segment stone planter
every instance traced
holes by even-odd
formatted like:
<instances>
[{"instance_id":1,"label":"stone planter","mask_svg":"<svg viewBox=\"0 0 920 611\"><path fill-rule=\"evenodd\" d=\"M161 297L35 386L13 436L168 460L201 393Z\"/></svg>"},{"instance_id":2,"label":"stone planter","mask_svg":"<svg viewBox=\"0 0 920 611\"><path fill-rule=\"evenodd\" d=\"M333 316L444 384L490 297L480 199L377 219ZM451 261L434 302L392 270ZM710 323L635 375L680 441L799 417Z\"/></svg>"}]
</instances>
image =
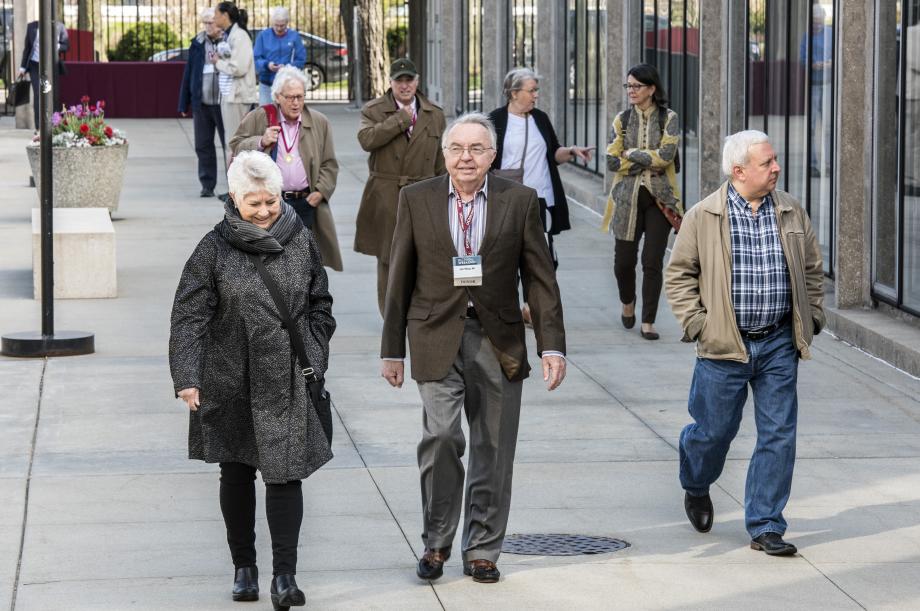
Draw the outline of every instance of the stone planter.
<instances>
[{"instance_id":1,"label":"stone planter","mask_svg":"<svg viewBox=\"0 0 920 611\"><path fill-rule=\"evenodd\" d=\"M54 147L52 151L54 203L55 208L80 207L107 208L110 214L118 207L128 149L128 143L122 145L83 147ZM36 186L36 192L40 195L40 150L38 146L27 146L26 148Z\"/></svg>"}]
</instances>

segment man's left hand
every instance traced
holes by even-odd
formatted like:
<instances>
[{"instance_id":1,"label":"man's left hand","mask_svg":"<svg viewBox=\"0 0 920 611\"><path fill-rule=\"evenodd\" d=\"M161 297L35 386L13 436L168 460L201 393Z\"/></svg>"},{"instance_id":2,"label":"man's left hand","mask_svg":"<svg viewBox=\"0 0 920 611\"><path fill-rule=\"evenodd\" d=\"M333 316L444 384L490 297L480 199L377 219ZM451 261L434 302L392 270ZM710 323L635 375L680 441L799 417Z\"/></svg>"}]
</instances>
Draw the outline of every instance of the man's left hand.
<instances>
[{"instance_id":1,"label":"man's left hand","mask_svg":"<svg viewBox=\"0 0 920 611\"><path fill-rule=\"evenodd\" d=\"M307 203L314 208L319 206L322 201L323 201L324 197L321 192L315 191L308 195L307 199Z\"/></svg>"},{"instance_id":2,"label":"man's left hand","mask_svg":"<svg viewBox=\"0 0 920 611\"><path fill-rule=\"evenodd\" d=\"M542 357L543 373L543 378L547 383L547 389L551 391L558 387L562 382L565 376L566 368L566 360L562 357L554 355L547 355Z\"/></svg>"}]
</instances>

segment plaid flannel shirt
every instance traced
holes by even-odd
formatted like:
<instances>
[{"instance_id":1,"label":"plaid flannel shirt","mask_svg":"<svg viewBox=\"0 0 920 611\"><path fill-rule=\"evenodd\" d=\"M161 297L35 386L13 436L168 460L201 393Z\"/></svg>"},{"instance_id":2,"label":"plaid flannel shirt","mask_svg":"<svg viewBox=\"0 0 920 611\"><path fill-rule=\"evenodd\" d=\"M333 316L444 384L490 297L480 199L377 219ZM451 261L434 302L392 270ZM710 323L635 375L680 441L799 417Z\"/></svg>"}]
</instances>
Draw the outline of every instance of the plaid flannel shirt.
<instances>
[{"instance_id":1,"label":"plaid flannel shirt","mask_svg":"<svg viewBox=\"0 0 920 611\"><path fill-rule=\"evenodd\" d=\"M791 285L772 199L768 194L763 200L757 214L753 214L749 203L729 183L728 192L728 212L730 221L732 277L732 299L737 325L740 330L747 331L757 330L779 323L792 309Z\"/></svg>"}]
</instances>

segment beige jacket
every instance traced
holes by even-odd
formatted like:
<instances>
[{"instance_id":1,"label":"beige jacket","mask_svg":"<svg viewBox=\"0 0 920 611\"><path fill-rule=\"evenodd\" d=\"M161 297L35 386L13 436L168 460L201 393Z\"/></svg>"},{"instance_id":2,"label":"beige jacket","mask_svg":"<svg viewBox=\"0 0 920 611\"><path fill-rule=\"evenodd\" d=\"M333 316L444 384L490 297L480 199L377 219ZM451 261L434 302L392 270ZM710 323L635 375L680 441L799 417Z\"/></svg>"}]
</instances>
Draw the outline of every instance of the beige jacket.
<instances>
[{"instance_id":1,"label":"beige jacket","mask_svg":"<svg viewBox=\"0 0 920 611\"><path fill-rule=\"evenodd\" d=\"M305 163L305 169L312 189L321 193L324 199L316 209L316 223L314 231L323 259L324 265L336 271L342 271L343 265L333 216L329 206L329 202L336 187L338 168L329 121L323 114L304 106L301 116L301 128L298 149L301 158ZM243 150L258 150L270 155L274 146L262 149L261 140L268 126L268 120L264 109L260 107L248 113L243 119L238 130L230 141L230 148L234 155ZM280 109L277 116L281 117Z\"/></svg>"},{"instance_id":2,"label":"beige jacket","mask_svg":"<svg viewBox=\"0 0 920 611\"><path fill-rule=\"evenodd\" d=\"M749 357L737 326L731 296L731 241L727 205L728 181L688 211L684 217L665 275L665 286L670 306L685 333L683 341L696 341L698 357L748 362ZM810 358L809 346L813 338L825 325L823 306L823 277L821 253L807 213L788 193L776 190L772 193L782 245L789 273L792 291L792 319L795 344L803 360Z\"/></svg>"},{"instance_id":3,"label":"beige jacket","mask_svg":"<svg viewBox=\"0 0 920 611\"><path fill-rule=\"evenodd\" d=\"M235 24L231 27L228 37L228 42L231 48L231 56L225 59L221 58L216 62L215 67L221 73L228 74L233 77L232 88L230 94L223 97L223 101L231 103L241 103L250 104L257 103L259 98L253 55L253 49L252 42L245 30Z\"/></svg>"}]
</instances>

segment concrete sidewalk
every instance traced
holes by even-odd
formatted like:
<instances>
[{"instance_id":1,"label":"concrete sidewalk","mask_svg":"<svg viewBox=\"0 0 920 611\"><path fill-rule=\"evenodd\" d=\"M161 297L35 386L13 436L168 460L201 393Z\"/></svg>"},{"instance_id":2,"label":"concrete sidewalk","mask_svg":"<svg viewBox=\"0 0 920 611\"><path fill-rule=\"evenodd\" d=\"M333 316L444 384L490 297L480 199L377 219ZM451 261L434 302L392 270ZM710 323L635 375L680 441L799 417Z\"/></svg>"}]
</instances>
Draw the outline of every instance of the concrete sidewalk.
<instances>
[{"instance_id":1,"label":"concrete sidewalk","mask_svg":"<svg viewBox=\"0 0 920 611\"><path fill-rule=\"evenodd\" d=\"M341 170L333 205L347 271L330 275L338 324L328 382L338 415L333 462L307 481L298 578L312 609L449 609L920 608L920 382L824 334L816 340L814 359L800 366L799 459L787 515L790 539L801 549L795 558L770 558L749 549L743 522L744 479L754 440L753 418L748 412L723 476L712 492L718 521L709 535L696 534L685 520L677 474L676 436L687 422L686 399L694 356L664 303L658 317L663 340L652 343L621 327L612 273L612 242L597 230L597 216L575 205L572 229L557 240L569 349L569 375L560 390L548 394L536 377L525 383L510 533L574 533L624 538L632 547L610 555L567 557L501 556L502 583L483 586L463 577L456 553L442 579L431 585L414 577L422 527L415 448L421 429L419 397L413 383L394 391L378 375L379 320L375 294L375 261L351 252L356 211L367 169L356 139L358 114L341 106L323 106L333 124ZM185 407L173 398L166 357L170 306L181 268L200 237L222 217L218 199L199 199L190 120L119 121L132 143L121 206L115 215L120 297L110 300L57 301L57 327L95 331L98 352L92 356L44 361L0 360L0 609L235 609L229 595L232 573L218 502L217 467L185 459L187 419ZM0 130L0 333L39 328L39 304L32 300L29 210L38 198L27 185L26 133ZM260 499L257 543L263 572L263 601L245 608L268 608L270 543Z\"/></svg>"}]
</instances>

